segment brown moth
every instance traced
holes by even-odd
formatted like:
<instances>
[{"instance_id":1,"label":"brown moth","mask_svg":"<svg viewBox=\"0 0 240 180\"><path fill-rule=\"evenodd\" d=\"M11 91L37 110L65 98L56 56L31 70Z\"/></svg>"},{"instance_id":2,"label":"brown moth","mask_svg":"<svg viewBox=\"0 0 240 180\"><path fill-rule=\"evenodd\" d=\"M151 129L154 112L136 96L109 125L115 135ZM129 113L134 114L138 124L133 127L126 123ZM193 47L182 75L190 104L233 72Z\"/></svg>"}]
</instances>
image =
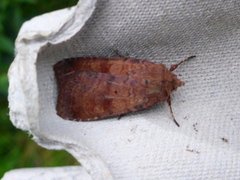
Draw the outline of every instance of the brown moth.
<instances>
[{"instance_id":1,"label":"brown moth","mask_svg":"<svg viewBox=\"0 0 240 180\"><path fill-rule=\"evenodd\" d=\"M71 58L60 61L53 66L58 86L57 114L64 119L78 121L91 121L120 115L140 110L145 109L157 103L166 101L169 105L172 117L177 126L179 126L174 117L171 106L170 94L184 84L172 71L176 69L183 62L196 56L192 56L174 65L168 70L164 64L156 64L146 60L120 57L116 58L85 57Z\"/></svg>"}]
</instances>

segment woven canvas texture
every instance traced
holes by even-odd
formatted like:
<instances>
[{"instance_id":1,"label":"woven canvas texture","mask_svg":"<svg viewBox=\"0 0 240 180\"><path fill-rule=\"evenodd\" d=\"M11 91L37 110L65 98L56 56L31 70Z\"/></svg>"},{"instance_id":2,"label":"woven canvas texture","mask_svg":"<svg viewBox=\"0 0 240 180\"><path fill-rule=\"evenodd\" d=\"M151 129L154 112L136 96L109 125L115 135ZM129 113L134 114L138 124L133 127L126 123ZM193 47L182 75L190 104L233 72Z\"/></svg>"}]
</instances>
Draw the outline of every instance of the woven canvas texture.
<instances>
[{"instance_id":1,"label":"woven canvas texture","mask_svg":"<svg viewBox=\"0 0 240 180\"><path fill-rule=\"evenodd\" d=\"M55 45L50 45L39 54L37 64L37 73L40 97L40 127L43 131L55 137L60 136L66 141L82 144L97 153L107 165L115 179L205 179L240 179L240 173L240 89L240 4L238 0L226 1L199 1L171 0L161 1L147 0L129 1L99 0L96 4L96 8L93 14L81 30L68 41ZM168 67L192 55L196 55L196 58L181 65L175 72L186 84L172 94L172 106L174 114L181 128L175 125L171 119L169 109L166 103L160 103L146 110L124 116L120 121L115 118L106 120L86 123L66 121L57 116L55 110L57 94L57 89L52 67L57 62L65 58L86 56L103 57L117 57L115 50L123 56L149 60L153 62L166 64Z\"/></svg>"}]
</instances>

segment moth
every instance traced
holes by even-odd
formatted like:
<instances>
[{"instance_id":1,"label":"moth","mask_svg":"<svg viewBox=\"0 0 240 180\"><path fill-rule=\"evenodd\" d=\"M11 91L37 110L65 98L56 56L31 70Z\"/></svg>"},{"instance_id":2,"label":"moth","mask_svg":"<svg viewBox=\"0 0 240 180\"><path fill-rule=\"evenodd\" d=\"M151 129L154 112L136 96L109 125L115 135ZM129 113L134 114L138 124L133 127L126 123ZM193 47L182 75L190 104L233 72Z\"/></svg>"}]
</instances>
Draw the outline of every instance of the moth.
<instances>
[{"instance_id":1,"label":"moth","mask_svg":"<svg viewBox=\"0 0 240 180\"><path fill-rule=\"evenodd\" d=\"M59 116L66 120L81 121L89 121L98 120L110 117L120 116L129 112L133 112L145 109L157 103L166 101L169 106L171 115L173 120L178 127L179 125L175 119L172 111L170 95L174 91L179 87L184 85L183 81L179 80L173 72L179 65L196 56L192 56L176 64L172 65L168 70L164 64L158 64L145 60L141 59L118 57L109 58L97 57L81 57L65 59L56 63L53 67L58 85L58 96L56 109Z\"/></svg>"}]
</instances>

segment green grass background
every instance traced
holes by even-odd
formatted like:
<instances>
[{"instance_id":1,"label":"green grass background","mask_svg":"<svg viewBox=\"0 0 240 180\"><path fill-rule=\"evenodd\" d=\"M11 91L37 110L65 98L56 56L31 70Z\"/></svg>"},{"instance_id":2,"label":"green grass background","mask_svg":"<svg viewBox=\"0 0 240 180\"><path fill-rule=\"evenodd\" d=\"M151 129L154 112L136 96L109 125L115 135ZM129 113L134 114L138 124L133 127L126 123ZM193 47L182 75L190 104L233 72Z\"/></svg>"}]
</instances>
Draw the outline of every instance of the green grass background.
<instances>
[{"instance_id":1,"label":"green grass background","mask_svg":"<svg viewBox=\"0 0 240 180\"><path fill-rule=\"evenodd\" d=\"M14 127L9 119L8 112L9 112L7 99L8 93L8 81L7 72L10 65L14 58L14 42L17 36L19 30L22 24L33 17L45 13L64 8L70 7L76 5L77 0L60 0L62 1L54 0L0 0L0 179L5 172L12 169L30 167L49 167L71 165L78 165L77 161L69 154L64 151L57 151L44 149L36 144L27 133Z\"/></svg>"}]
</instances>

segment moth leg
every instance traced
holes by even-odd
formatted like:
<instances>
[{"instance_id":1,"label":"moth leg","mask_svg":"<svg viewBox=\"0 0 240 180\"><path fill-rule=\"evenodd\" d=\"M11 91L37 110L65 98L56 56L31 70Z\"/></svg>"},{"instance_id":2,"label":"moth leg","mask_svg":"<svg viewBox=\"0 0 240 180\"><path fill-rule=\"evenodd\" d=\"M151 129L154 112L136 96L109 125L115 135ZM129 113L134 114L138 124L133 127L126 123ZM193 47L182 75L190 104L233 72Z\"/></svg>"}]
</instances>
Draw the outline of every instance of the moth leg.
<instances>
[{"instance_id":1,"label":"moth leg","mask_svg":"<svg viewBox=\"0 0 240 180\"><path fill-rule=\"evenodd\" d=\"M177 121L176 121L174 116L173 113L171 105L171 102L170 95L167 100L168 105L170 109L170 113L172 117L173 120L178 127L180 127L180 126Z\"/></svg>"},{"instance_id":2,"label":"moth leg","mask_svg":"<svg viewBox=\"0 0 240 180\"><path fill-rule=\"evenodd\" d=\"M119 51L120 50L115 49L114 52L118 57L124 58L126 57L122 55Z\"/></svg>"},{"instance_id":3,"label":"moth leg","mask_svg":"<svg viewBox=\"0 0 240 180\"><path fill-rule=\"evenodd\" d=\"M172 71L174 71L178 66L184 62L196 57L197 56L191 56L183 60L176 64L172 65L171 66L169 70Z\"/></svg>"},{"instance_id":4,"label":"moth leg","mask_svg":"<svg viewBox=\"0 0 240 180\"><path fill-rule=\"evenodd\" d=\"M119 120L124 116L126 115L124 114L122 114L118 116L118 120Z\"/></svg>"}]
</instances>

